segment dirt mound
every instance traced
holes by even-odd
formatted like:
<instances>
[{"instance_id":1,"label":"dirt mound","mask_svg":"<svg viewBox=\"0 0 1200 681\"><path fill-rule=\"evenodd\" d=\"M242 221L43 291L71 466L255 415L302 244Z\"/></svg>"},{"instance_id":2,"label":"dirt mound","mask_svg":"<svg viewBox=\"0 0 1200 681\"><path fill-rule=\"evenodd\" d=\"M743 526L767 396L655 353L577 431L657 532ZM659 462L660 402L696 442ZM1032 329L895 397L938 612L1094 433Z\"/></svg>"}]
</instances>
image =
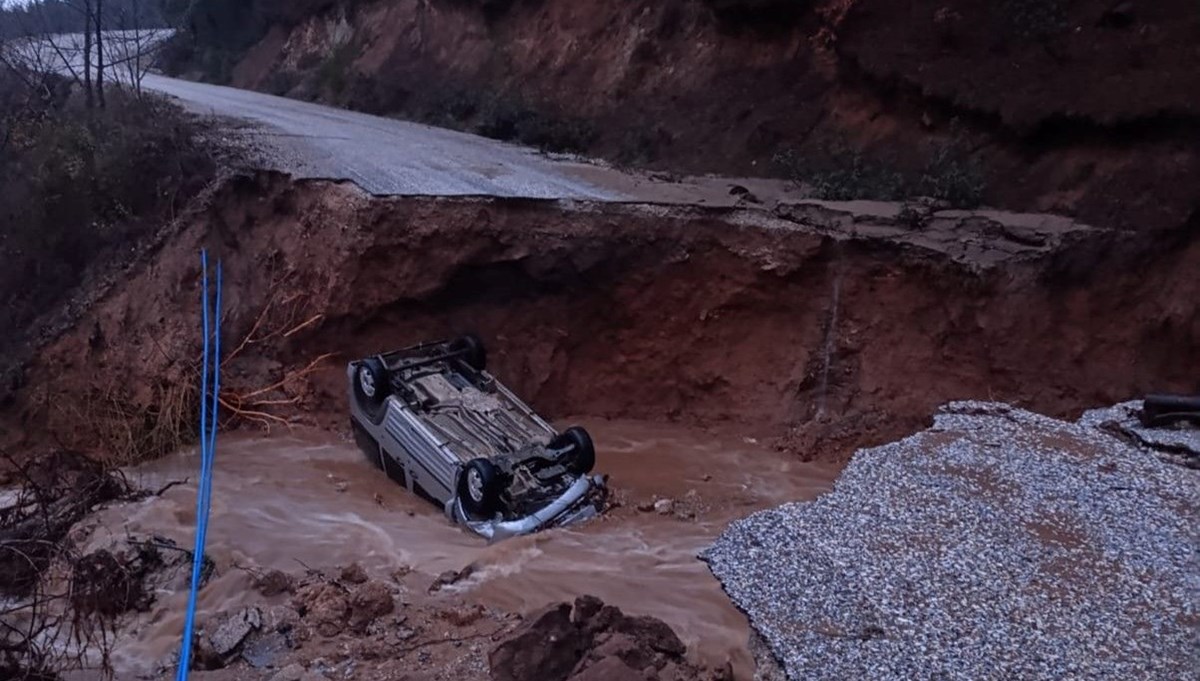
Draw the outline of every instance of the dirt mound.
<instances>
[{"instance_id":1,"label":"dirt mound","mask_svg":"<svg viewBox=\"0 0 1200 681\"><path fill-rule=\"evenodd\" d=\"M733 681L730 670L706 671L690 665L684 658L687 649L667 624L652 617L632 617L594 597L582 596L572 604L563 603L550 606L530 616L524 624L490 653L491 677L494 681L625 681L690 680Z\"/></svg>"}]
</instances>

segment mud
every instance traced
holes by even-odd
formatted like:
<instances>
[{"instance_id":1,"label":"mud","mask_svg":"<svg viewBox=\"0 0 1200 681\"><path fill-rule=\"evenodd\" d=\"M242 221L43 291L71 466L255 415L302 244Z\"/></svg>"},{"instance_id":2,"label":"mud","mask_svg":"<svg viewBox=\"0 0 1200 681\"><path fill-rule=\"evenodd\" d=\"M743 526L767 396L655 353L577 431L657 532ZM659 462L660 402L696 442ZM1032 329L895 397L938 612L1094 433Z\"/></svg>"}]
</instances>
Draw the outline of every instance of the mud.
<instances>
[{"instance_id":1,"label":"mud","mask_svg":"<svg viewBox=\"0 0 1200 681\"><path fill-rule=\"evenodd\" d=\"M582 526L489 545L451 525L438 509L388 480L349 442L317 430L277 437L236 436L222 441L216 465L208 550L217 572L200 596L200 622L237 612L255 590L286 600L293 584L271 571L303 576L306 571L320 571L350 586L362 579L399 580L398 608L425 607L448 610L464 600L503 613L525 614L590 593L632 615L657 616L673 628L698 662L717 668L729 661L743 679L752 668L745 646L748 634L745 622L695 556L733 519L787 500L814 498L830 487L838 467L802 463L734 433L639 422L582 420L598 441L598 469L611 475L617 497L626 501L606 517ZM106 509L89 521L102 535L130 533L161 536L188 545L194 525L194 484L176 486L159 497ZM114 652L115 665L125 674L152 671L177 647L186 593L182 589L159 597L150 612L133 619L124 643ZM189 451L129 470L130 481L151 488L193 476L199 459ZM690 496L701 501L694 516L637 511L637 502L651 498L682 499ZM332 636L351 626L342 618L353 601L343 601L323 630ZM469 568L466 577L431 593L438 574ZM304 620L320 635L321 618ZM362 569L341 569L354 562Z\"/></svg>"}]
</instances>

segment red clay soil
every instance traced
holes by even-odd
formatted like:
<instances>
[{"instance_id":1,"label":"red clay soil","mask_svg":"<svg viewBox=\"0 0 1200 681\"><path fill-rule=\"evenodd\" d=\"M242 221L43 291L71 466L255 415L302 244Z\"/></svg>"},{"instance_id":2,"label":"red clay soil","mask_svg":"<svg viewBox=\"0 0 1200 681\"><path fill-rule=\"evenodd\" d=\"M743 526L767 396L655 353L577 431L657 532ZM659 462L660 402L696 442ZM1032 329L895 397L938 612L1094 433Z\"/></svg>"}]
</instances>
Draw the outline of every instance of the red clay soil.
<instances>
[{"instance_id":1,"label":"red clay soil","mask_svg":"<svg viewBox=\"0 0 1200 681\"><path fill-rule=\"evenodd\" d=\"M170 391L197 383L199 248L205 244L224 260L226 283L226 355L251 338L225 366L226 399L269 400L259 411L336 427L345 426L346 360L470 329L486 339L495 373L549 416L624 417L736 425L759 437L774 437L803 456L837 460L855 445L880 442L911 431L940 403L957 398L997 398L1057 415L1125 399L1146 391L1192 390L1195 378L1182 369L1200 363L1200 279L1200 224L1156 239L1104 234L1035 259L1014 259L987 267L888 239L850 238L822 226L818 212L791 224L746 212L523 201L369 197L350 187L266 175L235 181L219 193L208 210L138 268L36 361L21 399L25 433L94 449L112 449L113 439L161 426L163 401L195 400ZM299 375L275 390L248 397L327 353L335 354L308 378Z\"/></svg>"},{"instance_id":2,"label":"red clay soil","mask_svg":"<svg viewBox=\"0 0 1200 681\"><path fill-rule=\"evenodd\" d=\"M497 109L536 110L555 134L573 135L588 153L669 170L758 175L782 173L772 157L787 149L823 165L846 163L842 143L915 174L948 142L985 170L987 203L1013 209L1074 215L1091 224L1133 230L1179 227L1200 208L1200 15L1193 0L1125 4L1106 0L982 0L895 2L884 0L830 0L816 4L698 0L635 1L569 0L468 3L446 0L396 0L340 6L328 3L295 25L277 25L234 69L235 84L323 99L377 113L397 113L447 125L496 127ZM346 60L345 73L335 78L334 52ZM334 48L335 36L350 37L348 47Z\"/></svg>"}]
</instances>

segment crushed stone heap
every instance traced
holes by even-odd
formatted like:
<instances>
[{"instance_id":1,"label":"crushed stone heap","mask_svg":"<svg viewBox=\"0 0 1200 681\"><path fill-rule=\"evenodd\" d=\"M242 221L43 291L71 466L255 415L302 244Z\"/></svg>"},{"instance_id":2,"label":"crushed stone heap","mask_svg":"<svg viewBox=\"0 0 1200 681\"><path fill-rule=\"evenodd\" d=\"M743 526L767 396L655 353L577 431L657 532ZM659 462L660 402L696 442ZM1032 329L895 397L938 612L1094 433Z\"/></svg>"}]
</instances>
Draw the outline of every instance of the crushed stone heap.
<instances>
[{"instance_id":1,"label":"crushed stone heap","mask_svg":"<svg viewBox=\"0 0 1200 681\"><path fill-rule=\"evenodd\" d=\"M736 522L701 556L751 623L761 679L929 679L1186 678L1195 672L1200 640L1200 479L1195 471L1163 461L1147 449L1146 438L1119 437L1111 421L1128 413L1128 405L1110 413L1092 412L1077 424L1056 420L1001 404L958 402L941 408L932 428L895 443L857 453L830 493L813 502L788 504ZM1172 446L1200 445L1200 435L1180 432L1170 437Z\"/></svg>"}]
</instances>

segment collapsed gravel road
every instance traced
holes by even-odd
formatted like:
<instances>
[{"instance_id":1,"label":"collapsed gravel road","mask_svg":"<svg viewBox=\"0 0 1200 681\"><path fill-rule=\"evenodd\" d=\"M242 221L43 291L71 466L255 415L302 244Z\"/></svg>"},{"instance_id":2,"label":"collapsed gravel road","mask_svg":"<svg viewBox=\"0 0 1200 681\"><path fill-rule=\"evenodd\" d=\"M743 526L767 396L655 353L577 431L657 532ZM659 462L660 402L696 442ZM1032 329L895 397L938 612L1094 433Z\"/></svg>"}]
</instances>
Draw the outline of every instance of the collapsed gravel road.
<instances>
[{"instance_id":1,"label":"collapsed gravel road","mask_svg":"<svg viewBox=\"0 0 1200 681\"><path fill-rule=\"evenodd\" d=\"M858 453L829 494L811 503L786 505L734 523L703 556L736 604L744 611L780 666L776 678L1056 678L1185 678L1196 671L1200 584L1196 567L1200 534L1200 486L1194 472L1161 461L1145 450L1091 426L1054 420L1004 405L962 402L941 409L930 429L899 442Z\"/></svg>"}]
</instances>

